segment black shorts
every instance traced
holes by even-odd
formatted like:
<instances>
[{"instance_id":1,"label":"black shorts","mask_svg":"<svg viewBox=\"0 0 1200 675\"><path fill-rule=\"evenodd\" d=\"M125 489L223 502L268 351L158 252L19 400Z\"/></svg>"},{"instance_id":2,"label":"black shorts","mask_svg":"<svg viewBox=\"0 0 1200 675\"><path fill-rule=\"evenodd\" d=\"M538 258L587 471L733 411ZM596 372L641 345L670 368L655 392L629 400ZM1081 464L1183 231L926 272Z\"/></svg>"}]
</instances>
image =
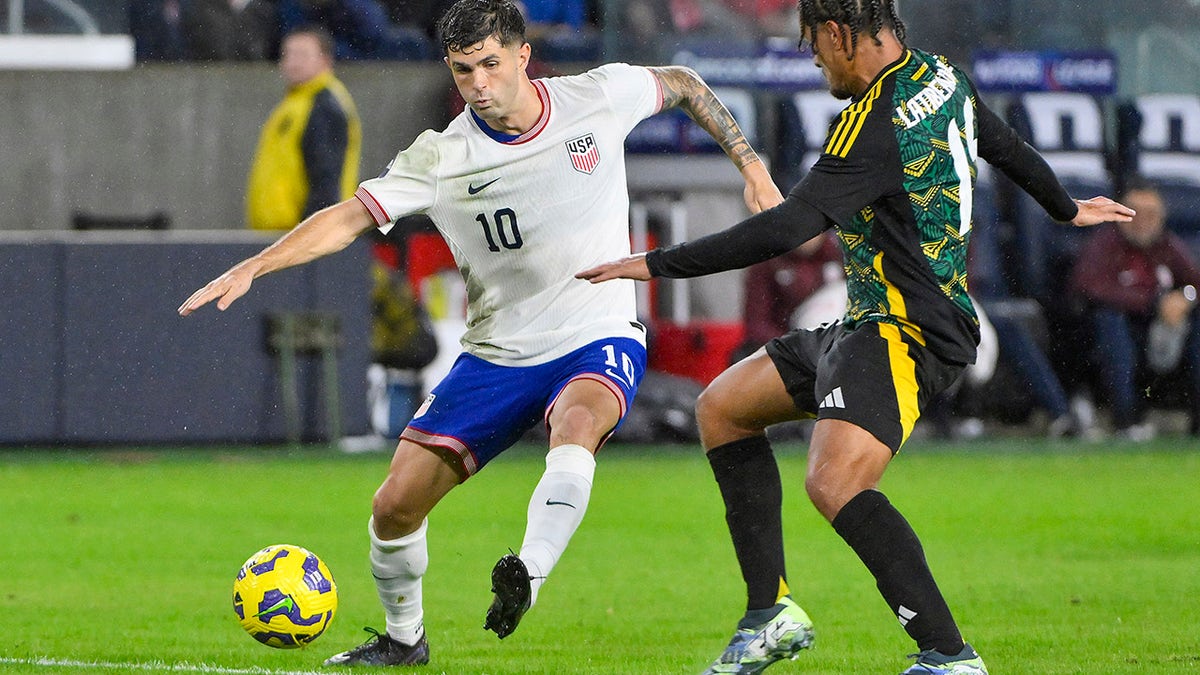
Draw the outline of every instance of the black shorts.
<instances>
[{"instance_id":1,"label":"black shorts","mask_svg":"<svg viewBox=\"0 0 1200 675\"><path fill-rule=\"evenodd\" d=\"M965 366L943 361L926 348L918 337L893 324L869 322L850 329L838 322L813 329L792 331L767 343L766 350L799 410L812 418L845 420L866 430L896 453L908 437L920 413L931 400L955 381Z\"/></svg>"}]
</instances>

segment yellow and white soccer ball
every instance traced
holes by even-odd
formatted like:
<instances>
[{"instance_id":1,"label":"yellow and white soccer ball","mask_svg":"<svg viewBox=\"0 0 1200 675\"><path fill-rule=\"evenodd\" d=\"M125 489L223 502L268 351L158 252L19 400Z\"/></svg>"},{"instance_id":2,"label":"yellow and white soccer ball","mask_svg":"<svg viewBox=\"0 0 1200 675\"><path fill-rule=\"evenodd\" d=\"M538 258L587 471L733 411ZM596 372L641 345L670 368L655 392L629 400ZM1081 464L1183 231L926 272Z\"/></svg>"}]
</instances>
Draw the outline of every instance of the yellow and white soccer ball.
<instances>
[{"instance_id":1,"label":"yellow and white soccer ball","mask_svg":"<svg viewBox=\"0 0 1200 675\"><path fill-rule=\"evenodd\" d=\"M233 588L233 607L241 625L255 639L270 647L288 649L303 647L317 639L326 629L334 617L338 600L336 584L327 566L313 553L298 546L282 544L265 547L249 558L238 571Z\"/></svg>"}]
</instances>

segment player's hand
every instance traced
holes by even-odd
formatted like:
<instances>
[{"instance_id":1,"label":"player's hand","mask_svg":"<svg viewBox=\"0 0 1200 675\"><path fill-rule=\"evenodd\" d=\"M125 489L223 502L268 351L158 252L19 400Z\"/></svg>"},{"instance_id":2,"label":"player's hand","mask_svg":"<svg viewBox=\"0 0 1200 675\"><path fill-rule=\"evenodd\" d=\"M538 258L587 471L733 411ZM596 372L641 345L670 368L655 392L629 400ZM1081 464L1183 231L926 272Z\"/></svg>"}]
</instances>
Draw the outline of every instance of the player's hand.
<instances>
[{"instance_id":1,"label":"player's hand","mask_svg":"<svg viewBox=\"0 0 1200 675\"><path fill-rule=\"evenodd\" d=\"M1079 209L1077 215L1069 222L1078 227L1085 227L1107 222L1129 222L1135 214L1134 210L1106 197L1099 196L1086 200L1074 200Z\"/></svg>"},{"instance_id":2,"label":"player's hand","mask_svg":"<svg viewBox=\"0 0 1200 675\"><path fill-rule=\"evenodd\" d=\"M631 279L645 281L651 279L651 275L645 260L645 253L638 253L617 260L606 262L576 274L575 278L597 283L614 279Z\"/></svg>"},{"instance_id":3,"label":"player's hand","mask_svg":"<svg viewBox=\"0 0 1200 675\"><path fill-rule=\"evenodd\" d=\"M771 177L764 167L752 172L748 168L744 173L746 180L744 191L744 200L750 212L755 214L778 205L783 201L783 196ZM762 167L761 162L754 167Z\"/></svg>"},{"instance_id":4,"label":"player's hand","mask_svg":"<svg viewBox=\"0 0 1200 675\"><path fill-rule=\"evenodd\" d=\"M213 280L190 296L178 309L180 316L187 316L192 312L215 299L218 299L217 308L222 311L248 291L254 278L252 273L247 270L235 267Z\"/></svg>"}]
</instances>

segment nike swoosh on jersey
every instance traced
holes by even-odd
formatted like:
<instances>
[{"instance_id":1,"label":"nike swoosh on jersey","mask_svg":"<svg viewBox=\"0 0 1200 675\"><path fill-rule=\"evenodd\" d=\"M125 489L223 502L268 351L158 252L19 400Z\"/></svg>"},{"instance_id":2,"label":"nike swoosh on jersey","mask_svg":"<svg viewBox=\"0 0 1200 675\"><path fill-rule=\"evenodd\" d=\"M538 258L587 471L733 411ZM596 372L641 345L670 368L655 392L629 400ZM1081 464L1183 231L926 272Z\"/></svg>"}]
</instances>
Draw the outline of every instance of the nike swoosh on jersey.
<instances>
[{"instance_id":1,"label":"nike swoosh on jersey","mask_svg":"<svg viewBox=\"0 0 1200 675\"><path fill-rule=\"evenodd\" d=\"M485 183L478 186L471 184L468 185L468 192L470 195L474 195L483 190L492 184L498 181L501 178L497 178Z\"/></svg>"}]
</instances>

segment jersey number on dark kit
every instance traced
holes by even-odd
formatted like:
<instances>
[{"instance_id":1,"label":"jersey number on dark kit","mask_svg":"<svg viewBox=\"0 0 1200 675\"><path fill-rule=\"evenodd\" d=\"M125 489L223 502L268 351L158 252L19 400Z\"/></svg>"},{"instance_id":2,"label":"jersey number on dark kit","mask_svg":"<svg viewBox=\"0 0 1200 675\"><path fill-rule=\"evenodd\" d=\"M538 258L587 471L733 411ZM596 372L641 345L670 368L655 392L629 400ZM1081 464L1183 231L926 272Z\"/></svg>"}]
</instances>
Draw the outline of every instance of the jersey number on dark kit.
<instances>
[{"instance_id":1,"label":"jersey number on dark kit","mask_svg":"<svg viewBox=\"0 0 1200 675\"><path fill-rule=\"evenodd\" d=\"M490 222L486 214L481 213L476 216L476 220L481 224L490 252L500 252L502 248L512 250L522 248L523 242L519 230L515 213L511 208L502 208L495 211Z\"/></svg>"}]
</instances>

